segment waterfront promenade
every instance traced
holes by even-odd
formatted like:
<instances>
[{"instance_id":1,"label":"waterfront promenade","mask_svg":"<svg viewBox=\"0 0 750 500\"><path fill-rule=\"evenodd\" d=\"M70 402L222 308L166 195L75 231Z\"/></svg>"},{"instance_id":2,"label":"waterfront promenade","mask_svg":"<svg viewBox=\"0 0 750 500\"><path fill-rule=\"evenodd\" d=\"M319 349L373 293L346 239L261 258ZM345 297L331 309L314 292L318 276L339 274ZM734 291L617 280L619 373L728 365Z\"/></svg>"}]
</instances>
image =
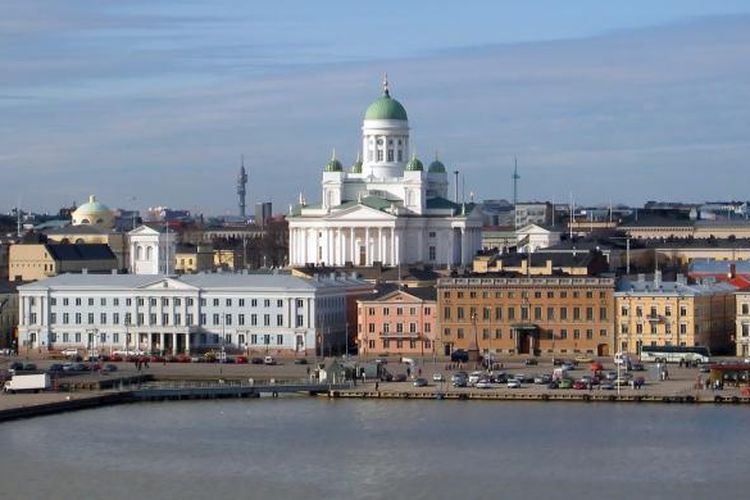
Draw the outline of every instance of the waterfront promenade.
<instances>
[{"instance_id":1,"label":"waterfront promenade","mask_svg":"<svg viewBox=\"0 0 750 500\"><path fill-rule=\"evenodd\" d=\"M708 374L700 373L698 369L669 365L669 380L660 380L653 366L646 365L646 371L634 373L647 381L641 390L628 386L607 390L596 388L579 390L571 389L549 389L547 385L527 383L520 388L511 389L504 384L496 384L487 389L451 387L450 378L456 369L447 369L447 362L424 361L412 369L411 377L420 376L428 380L427 387L414 387L411 379L404 382L359 381L347 388L338 387L326 395L341 398L498 400L505 401L521 400L558 401L594 401L697 402L750 403L750 398L742 396L740 387L726 387L722 390L704 389L697 381L707 379ZM229 385L307 383L314 382L314 364L300 365L283 359L279 365L196 363L151 363L148 368L138 369L134 363L120 362L116 371L108 373L89 373L74 375L61 375L55 382L57 387L64 387L66 392L46 392L38 394L0 394L0 412L57 405L62 410L96 406L98 401L104 404L124 402L110 396L155 386L188 387L192 384L208 384L217 383ZM531 376L553 372L552 360L540 360L537 365L526 366L523 359L516 358L504 361L502 370L511 375ZM386 367L393 374L406 374L407 365L391 359ZM589 374L588 365L583 363L569 374L575 379ZM46 369L55 360L35 360L39 369ZM4 369L17 358L1 358L0 369ZM605 372L616 370L611 361L602 360ZM445 382L434 382L431 377L436 373L443 374ZM474 371L472 365L462 367L466 372Z\"/></svg>"}]
</instances>

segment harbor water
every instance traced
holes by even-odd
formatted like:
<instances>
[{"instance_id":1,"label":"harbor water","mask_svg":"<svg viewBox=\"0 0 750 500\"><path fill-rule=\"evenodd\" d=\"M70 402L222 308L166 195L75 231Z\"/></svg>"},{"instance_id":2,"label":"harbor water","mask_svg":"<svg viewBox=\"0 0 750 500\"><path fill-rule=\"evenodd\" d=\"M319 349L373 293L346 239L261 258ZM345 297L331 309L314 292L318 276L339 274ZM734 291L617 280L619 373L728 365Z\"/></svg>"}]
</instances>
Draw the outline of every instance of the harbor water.
<instances>
[{"instance_id":1,"label":"harbor water","mask_svg":"<svg viewBox=\"0 0 750 500\"><path fill-rule=\"evenodd\" d=\"M202 499L207 498L334 498L451 499L494 498L542 499L659 498L670 499L745 498L750 482L746 467L750 458L750 412L745 406L521 403L343 400L293 397L255 400L149 403L110 407L0 424L0 483L3 498L137 499L156 498Z\"/></svg>"}]
</instances>

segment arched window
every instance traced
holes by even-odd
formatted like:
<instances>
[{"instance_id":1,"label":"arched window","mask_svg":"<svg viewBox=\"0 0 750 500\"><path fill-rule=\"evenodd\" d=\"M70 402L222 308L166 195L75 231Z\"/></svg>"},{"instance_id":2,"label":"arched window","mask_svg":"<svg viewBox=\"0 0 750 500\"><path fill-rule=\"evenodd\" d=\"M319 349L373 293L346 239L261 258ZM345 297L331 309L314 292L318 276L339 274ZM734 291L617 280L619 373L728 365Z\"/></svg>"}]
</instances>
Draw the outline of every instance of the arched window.
<instances>
[{"instance_id":1,"label":"arched window","mask_svg":"<svg viewBox=\"0 0 750 500\"><path fill-rule=\"evenodd\" d=\"M136 248L136 260L141 260L142 258L142 247L141 245L137 245Z\"/></svg>"},{"instance_id":2,"label":"arched window","mask_svg":"<svg viewBox=\"0 0 750 500\"><path fill-rule=\"evenodd\" d=\"M152 260L153 256L153 248L152 246L148 246L146 249L146 260Z\"/></svg>"}]
</instances>

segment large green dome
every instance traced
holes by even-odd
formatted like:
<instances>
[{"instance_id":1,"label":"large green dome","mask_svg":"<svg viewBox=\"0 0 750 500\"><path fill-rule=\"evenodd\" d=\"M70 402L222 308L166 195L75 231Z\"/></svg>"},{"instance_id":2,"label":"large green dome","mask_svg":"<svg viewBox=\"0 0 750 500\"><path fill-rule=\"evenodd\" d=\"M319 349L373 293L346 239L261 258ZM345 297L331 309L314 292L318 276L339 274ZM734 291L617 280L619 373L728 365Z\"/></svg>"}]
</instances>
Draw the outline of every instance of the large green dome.
<instances>
[{"instance_id":1,"label":"large green dome","mask_svg":"<svg viewBox=\"0 0 750 500\"><path fill-rule=\"evenodd\" d=\"M446 173L446 168L444 164L439 160L437 152L436 151L434 161L429 164L428 171L430 173Z\"/></svg>"},{"instance_id":2,"label":"large green dome","mask_svg":"<svg viewBox=\"0 0 750 500\"><path fill-rule=\"evenodd\" d=\"M388 90L386 88L384 95L372 103L367 109L365 113L365 120L397 120L408 121L407 112L400 102L390 97Z\"/></svg>"}]
</instances>

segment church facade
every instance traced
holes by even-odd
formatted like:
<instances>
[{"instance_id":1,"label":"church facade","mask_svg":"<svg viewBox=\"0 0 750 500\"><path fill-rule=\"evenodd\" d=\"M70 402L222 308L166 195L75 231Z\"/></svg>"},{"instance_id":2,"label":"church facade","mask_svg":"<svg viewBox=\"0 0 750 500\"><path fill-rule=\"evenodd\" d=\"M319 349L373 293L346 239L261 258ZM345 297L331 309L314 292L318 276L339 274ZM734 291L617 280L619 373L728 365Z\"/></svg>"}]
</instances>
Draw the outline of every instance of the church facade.
<instances>
[{"instance_id":1,"label":"church facade","mask_svg":"<svg viewBox=\"0 0 750 500\"><path fill-rule=\"evenodd\" d=\"M376 262L390 266L421 263L440 267L470 265L475 254L481 247L481 233L482 219L479 206L473 203L459 203L448 199L448 176L445 166L437 158L426 168L414 154L410 155L410 137L406 109L390 95L386 80L382 96L367 108L363 121L361 151L351 168L345 171L335 153L323 170L321 204L310 205L301 197L299 205L292 208L287 219L289 224L289 265L295 267L311 264L331 266L369 266Z\"/></svg>"}]
</instances>

